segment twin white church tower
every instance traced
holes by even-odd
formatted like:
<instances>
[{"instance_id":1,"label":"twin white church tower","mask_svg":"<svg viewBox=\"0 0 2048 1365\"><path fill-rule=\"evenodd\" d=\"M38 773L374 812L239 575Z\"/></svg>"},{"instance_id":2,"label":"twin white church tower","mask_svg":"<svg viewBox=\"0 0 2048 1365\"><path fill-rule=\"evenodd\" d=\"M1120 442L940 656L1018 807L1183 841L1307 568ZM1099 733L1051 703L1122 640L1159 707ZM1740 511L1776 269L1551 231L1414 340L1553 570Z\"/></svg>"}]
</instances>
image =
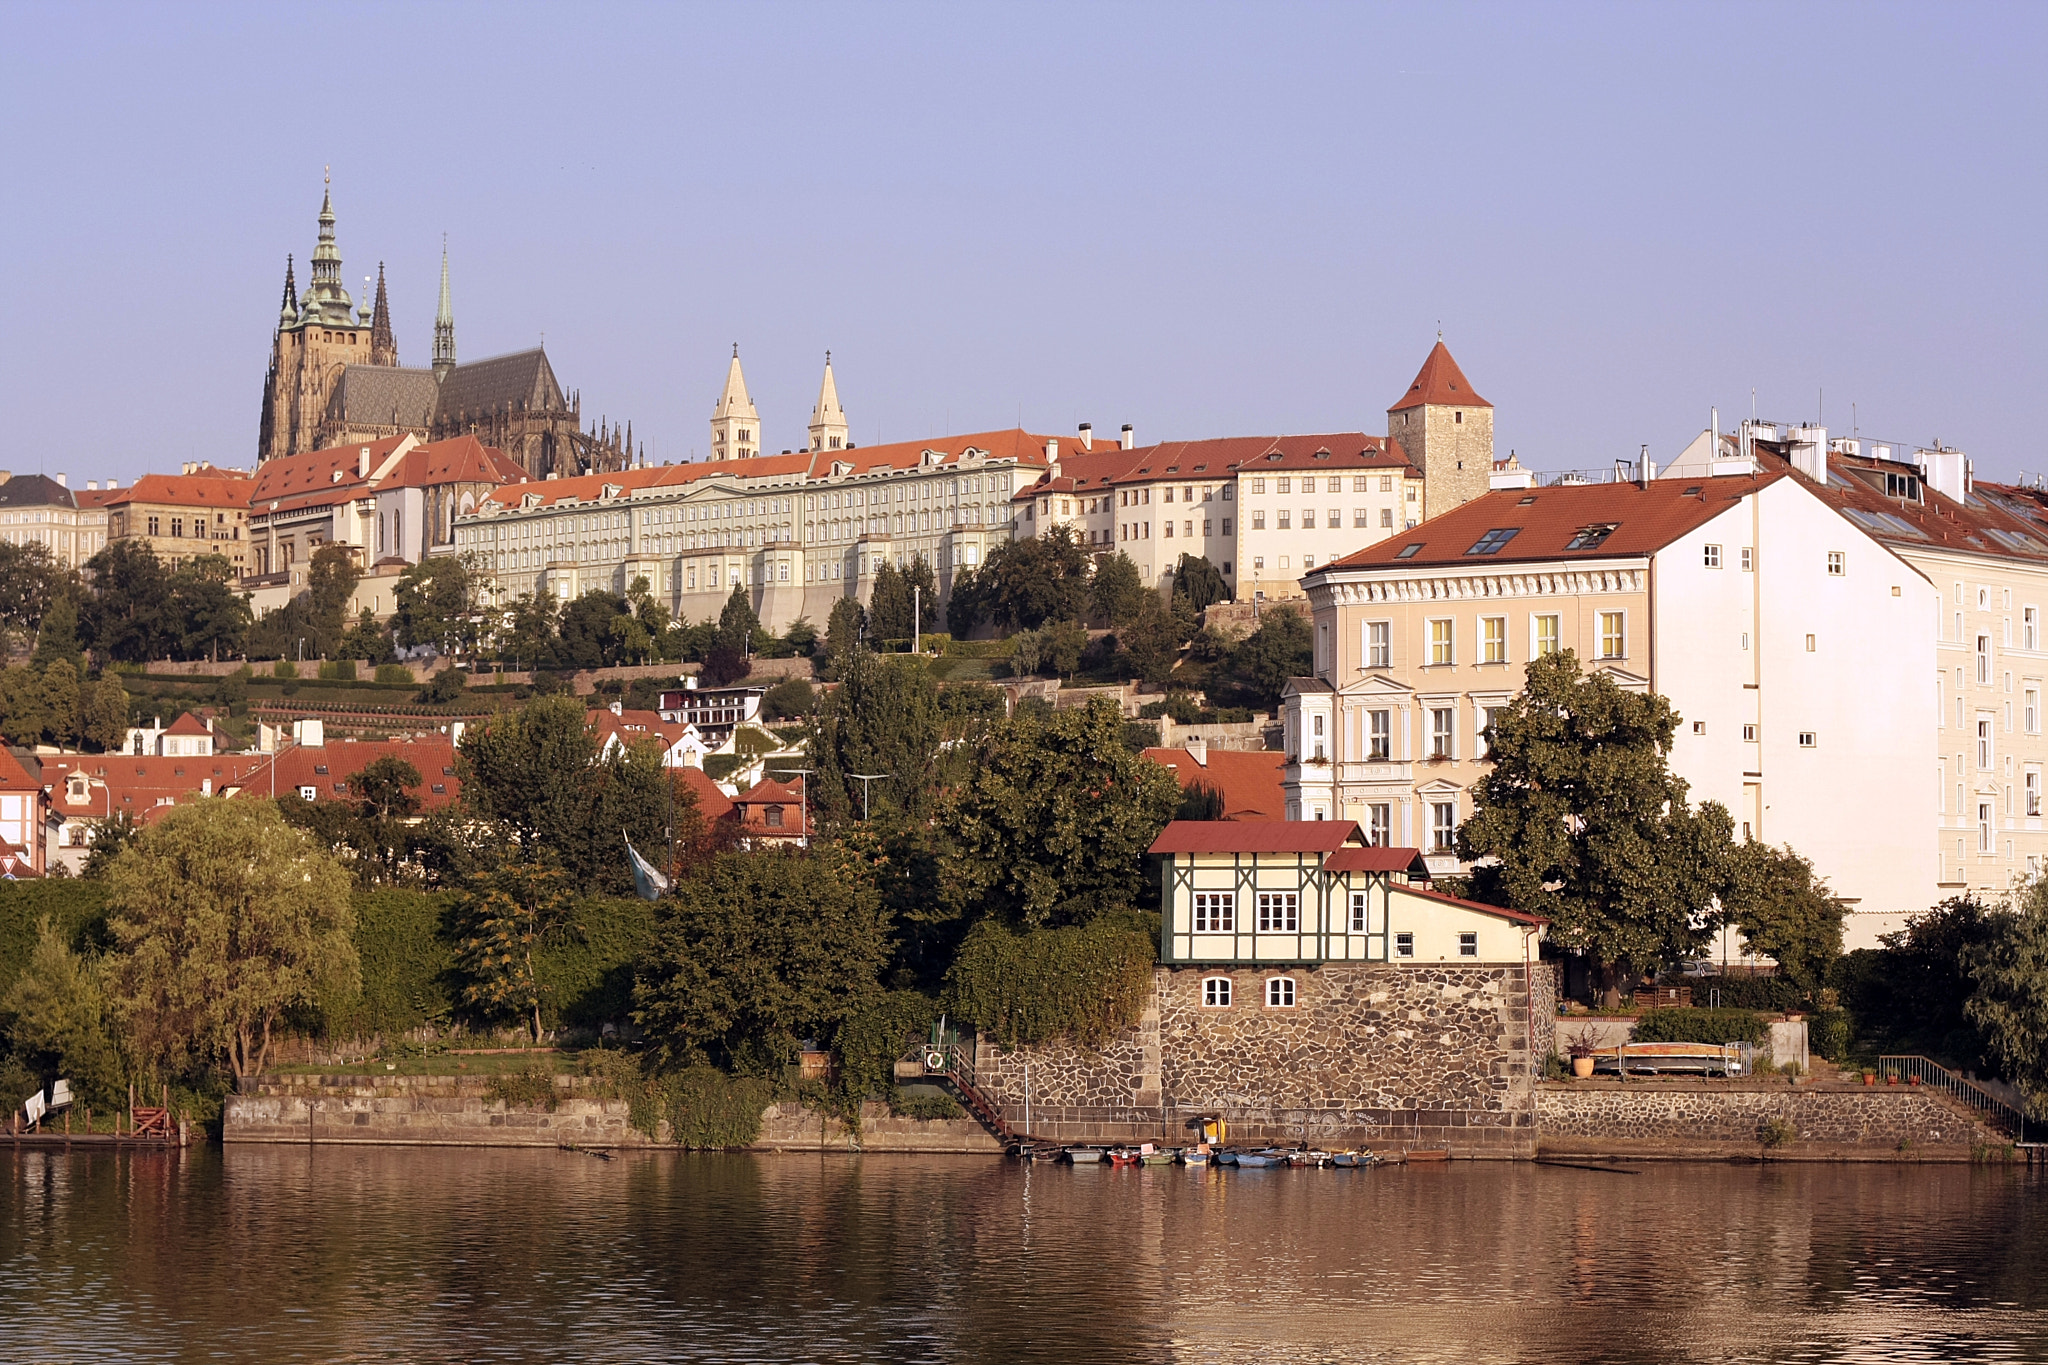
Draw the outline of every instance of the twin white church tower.
<instances>
[{"instance_id":1,"label":"twin white church tower","mask_svg":"<svg viewBox=\"0 0 2048 1365\"><path fill-rule=\"evenodd\" d=\"M736 343L725 382L711 420L710 460L719 461L752 458L762 453L758 412L747 391ZM808 428L809 452L831 451L850 448L849 429L837 392L828 351L821 386Z\"/></svg>"}]
</instances>

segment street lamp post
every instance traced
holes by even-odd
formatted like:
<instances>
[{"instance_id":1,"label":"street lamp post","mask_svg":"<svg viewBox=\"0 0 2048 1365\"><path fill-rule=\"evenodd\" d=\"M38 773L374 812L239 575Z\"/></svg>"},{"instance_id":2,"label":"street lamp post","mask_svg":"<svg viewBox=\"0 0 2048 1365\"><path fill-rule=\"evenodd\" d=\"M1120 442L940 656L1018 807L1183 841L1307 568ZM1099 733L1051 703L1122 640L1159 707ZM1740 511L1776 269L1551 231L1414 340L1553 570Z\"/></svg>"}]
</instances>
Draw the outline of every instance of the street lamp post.
<instances>
[{"instance_id":1,"label":"street lamp post","mask_svg":"<svg viewBox=\"0 0 2048 1365\"><path fill-rule=\"evenodd\" d=\"M863 785L863 822L867 821L870 815L869 788L871 781L893 776L891 773L875 774L856 774L848 774L848 776L861 781Z\"/></svg>"}]
</instances>

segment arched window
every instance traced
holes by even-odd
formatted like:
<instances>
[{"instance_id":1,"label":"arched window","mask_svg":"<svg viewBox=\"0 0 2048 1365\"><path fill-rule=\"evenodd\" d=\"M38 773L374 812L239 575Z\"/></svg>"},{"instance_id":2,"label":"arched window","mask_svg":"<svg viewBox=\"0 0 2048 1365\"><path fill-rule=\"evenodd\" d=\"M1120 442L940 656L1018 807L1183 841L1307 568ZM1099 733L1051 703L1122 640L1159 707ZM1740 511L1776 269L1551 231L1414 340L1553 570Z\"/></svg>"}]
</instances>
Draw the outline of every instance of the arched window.
<instances>
[{"instance_id":1,"label":"arched window","mask_svg":"<svg viewBox=\"0 0 2048 1365\"><path fill-rule=\"evenodd\" d=\"M1232 979L1227 976L1211 976L1204 979L1202 985L1202 1005L1207 1008L1228 1008L1232 1003Z\"/></svg>"}]
</instances>

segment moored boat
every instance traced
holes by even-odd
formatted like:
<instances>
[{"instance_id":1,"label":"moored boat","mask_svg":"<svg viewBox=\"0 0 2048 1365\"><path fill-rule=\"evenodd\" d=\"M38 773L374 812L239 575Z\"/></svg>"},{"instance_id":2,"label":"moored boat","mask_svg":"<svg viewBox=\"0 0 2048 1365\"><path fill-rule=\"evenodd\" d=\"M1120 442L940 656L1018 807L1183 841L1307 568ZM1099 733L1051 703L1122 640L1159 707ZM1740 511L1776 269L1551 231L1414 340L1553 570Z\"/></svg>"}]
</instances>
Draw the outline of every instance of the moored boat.
<instances>
[{"instance_id":1,"label":"moored boat","mask_svg":"<svg viewBox=\"0 0 2048 1365\"><path fill-rule=\"evenodd\" d=\"M1112 1148L1106 1154L1109 1164L1118 1167L1136 1165L1141 1159L1140 1154L1135 1148Z\"/></svg>"},{"instance_id":2,"label":"moored boat","mask_svg":"<svg viewBox=\"0 0 2048 1365\"><path fill-rule=\"evenodd\" d=\"M1277 1164L1285 1158L1276 1158L1273 1154L1266 1152L1241 1152L1236 1154L1235 1164L1241 1168L1267 1168Z\"/></svg>"},{"instance_id":3,"label":"moored boat","mask_svg":"<svg viewBox=\"0 0 2048 1365\"><path fill-rule=\"evenodd\" d=\"M1102 1148L1069 1147L1064 1150L1064 1155L1067 1161L1076 1165L1101 1164L1106 1160L1107 1154Z\"/></svg>"},{"instance_id":4,"label":"moored boat","mask_svg":"<svg viewBox=\"0 0 2048 1365\"><path fill-rule=\"evenodd\" d=\"M1212 1152L1199 1148L1182 1149L1178 1154L1178 1159L1184 1166L1207 1166L1212 1164Z\"/></svg>"}]
</instances>

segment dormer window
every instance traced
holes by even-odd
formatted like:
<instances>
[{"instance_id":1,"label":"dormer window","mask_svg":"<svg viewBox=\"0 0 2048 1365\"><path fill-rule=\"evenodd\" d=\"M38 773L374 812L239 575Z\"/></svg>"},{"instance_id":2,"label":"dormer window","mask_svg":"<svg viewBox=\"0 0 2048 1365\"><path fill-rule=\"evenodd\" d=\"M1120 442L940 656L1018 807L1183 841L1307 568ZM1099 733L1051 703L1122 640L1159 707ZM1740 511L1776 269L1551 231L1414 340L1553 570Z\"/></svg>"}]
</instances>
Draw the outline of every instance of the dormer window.
<instances>
[{"instance_id":1,"label":"dormer window","mask_svg":"<svg viewBox=\"0 0 2048 1365\"><path fill-rule=\"evenodd\" d=\"M1584 527L1579 530L1565 548L1569 550L1588 550L1600 547L1617 528L1617 524L1597 524Z\"/></svg>"}]
</instances>

